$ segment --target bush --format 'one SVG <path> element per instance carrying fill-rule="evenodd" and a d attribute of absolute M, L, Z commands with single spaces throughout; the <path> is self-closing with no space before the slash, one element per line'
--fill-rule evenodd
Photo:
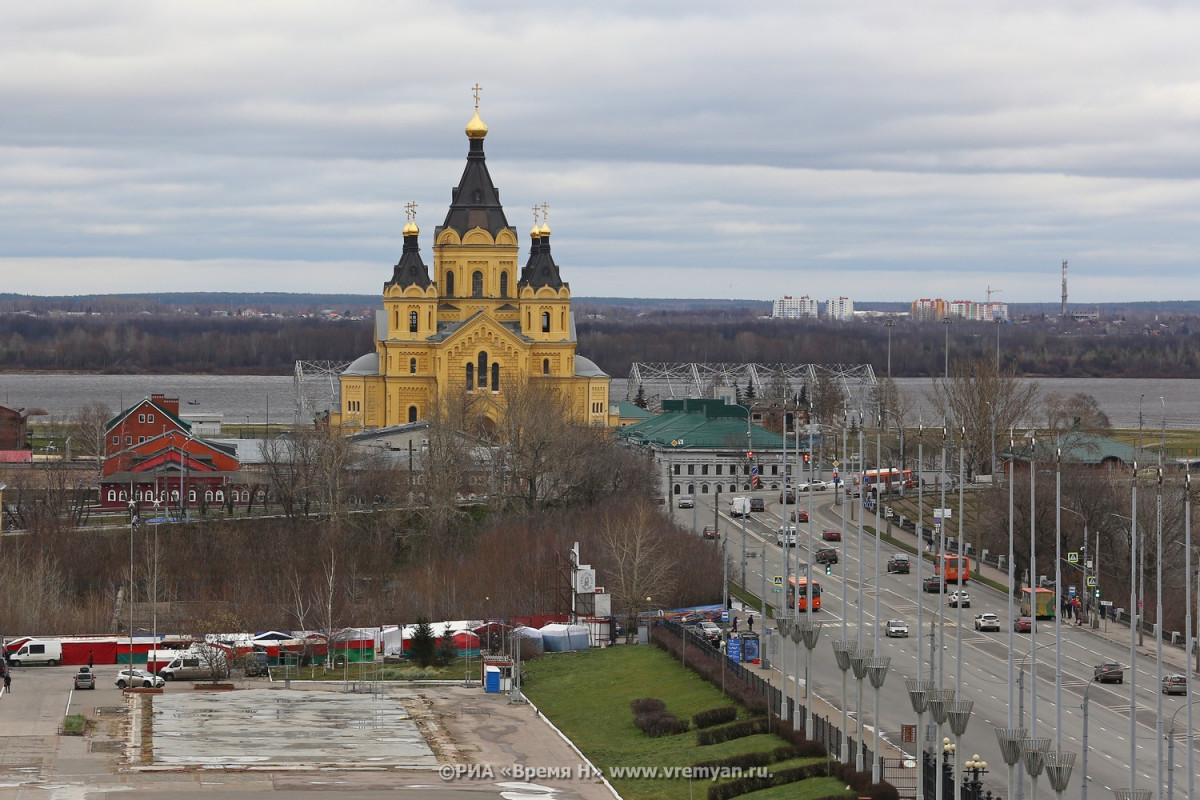
<path fill-rule="evenodd" d="M 648 713 L 665 711 L 666 707 L 665 702 L 660 699 L 654 698 L 641 698 L 630 701 L 631 709 L 635 716 Z"/>
<path fill-rule="evenodd" d="M 692 723 L 697 729 L 701 729 L 731 722 L 737 719 L 738 709 L 736 706 L 728 706 L 719 708 L 711 709 L 697 713 L 692 718 Z"/>
<path fill-rule="evenodd" d="M 743 720 L 722 726 L 705 729 L 697 733 L 697 745 L 710 745 L 767 732 L 769 731 L 768 717 L 757 717 L 751 719 Z"/>

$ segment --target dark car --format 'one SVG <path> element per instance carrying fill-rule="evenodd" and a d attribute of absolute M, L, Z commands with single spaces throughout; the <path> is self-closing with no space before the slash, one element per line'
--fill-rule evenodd
<path fill-rule="evenodd" d="M 928 593 L 940 593 L 945 591 L 945 585 L 941 578 L 936 576 L 932 576 L 925 579 L 923 583 L 923 590 Z"/>
<path fill-rule="evenodd" d="M 718 539 L 718 530 L 716 526 L 712 525 L 706 525 L 703 530 L 703 538 L 708 539 Z"/>
<path fill-rule="evenodd" d="M 84 666 L 79 668 L 74 677 L 74 689 L 90 689 L 94 690 L 96 686 L 96 679 L 95 674 L 90 667 Z"/>
<path fill-rule="evenodd" d="M 802 509 L 798 509 L 791 512 L 789 516 L 791 522 L 808 523 L 809 521 L 809 515 L 807 511 Z"/>
<path fill-rule="evenodd" d="M 763 498 L 759 497 L 752 497 L 750 500 L 750 508 L 751 512 L 765 512 L 765 502 Z"/>
<path fill-rule="evenodd" d="M 841 541 L 842 537 L 841 532 L 837 530 L 822 530 L 822 539 L 826 541 Z"/>
<path fill-rule="evenodd" d="M 1094 668 L 1094 680 L 1098 682 L 1123 683 L 1123 667 L 1118 663 L 1113 662 L 1096 665 Z"/>
<path fill-rule="evenodd" d="M 1187 677 L 1181 674 L 1165 675 L 1161 683 L 1161 690 L 1163 694 L 1172 694 L 1187 695 Z"/>
<path fill-rule="evenodd" d="M 837 564 L 839 561 L 838 551 L 833 548 L 824 548 L 816 551 L 814 558 L 815 563 L 822 564 Z"/>
<path fill-rule="evenodd" d="M 779 501 L 782 504 L 794 504 L 796 500 L 795 492 L 790 489 L 786 489 L 780 492 Z"/>
<path fill-rule="evenodd" d="M 907 556 L 902 556 L 896 555 L 888 563 L 886 569 L 888 573 L 910 574 L 910 562 Z"/>

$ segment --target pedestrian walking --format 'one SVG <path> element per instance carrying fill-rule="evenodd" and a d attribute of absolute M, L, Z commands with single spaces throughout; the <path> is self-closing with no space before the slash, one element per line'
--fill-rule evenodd
<path fill-rule="evenodd" d="M 94 665 L 94 650 L 89 650 L 87 665 L 90 670 Z"/>
<path fill-rule="evenodd" d="M 739 620 L 737 616 L 732 617 L 732 632 L 737 634 L 738 628 L 738 624 Z"/>
<path fill-rule="evenodd" d="M 754 618 L 753 614 L 749 614 L 747 620 L 747 629 L 749 632 L 753 632 L 753 628 Z"/>
<path fill-rule="evenodd" d="M 11 673 L 6 671 L 4 675 L 3 680 L 4 692 L 11 695 Z"/>

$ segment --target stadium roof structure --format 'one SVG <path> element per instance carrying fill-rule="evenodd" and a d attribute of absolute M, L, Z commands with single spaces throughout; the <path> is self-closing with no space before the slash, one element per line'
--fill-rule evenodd
<path fill-rule="evenodd" d="M 660 403 L 668 399 L 715 397 L 717 387 L 753 387 L 753 396 L 759 400 L 790 399 L 800 394 L 801 387 L 807 387 L 810 393 L 822 377 L 831 377 L 841 388 L 848 408 L 870 408 L 877 381 L 872 365 L 719 363 L 696 362 L 692 363 L 649 363 L 635 362 L 631 366 L 626 389 L 626 400 L 632 400 L 640 386 L 647 397 Z"/>

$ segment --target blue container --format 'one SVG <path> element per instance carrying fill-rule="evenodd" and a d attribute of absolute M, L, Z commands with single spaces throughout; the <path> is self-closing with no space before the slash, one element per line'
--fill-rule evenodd
<path fill-rule="evenodd" d="M 485 672 L 485 693 L 500 693 L 500 688 L 501 671 L 498 667 L 488 666 Z"/>

